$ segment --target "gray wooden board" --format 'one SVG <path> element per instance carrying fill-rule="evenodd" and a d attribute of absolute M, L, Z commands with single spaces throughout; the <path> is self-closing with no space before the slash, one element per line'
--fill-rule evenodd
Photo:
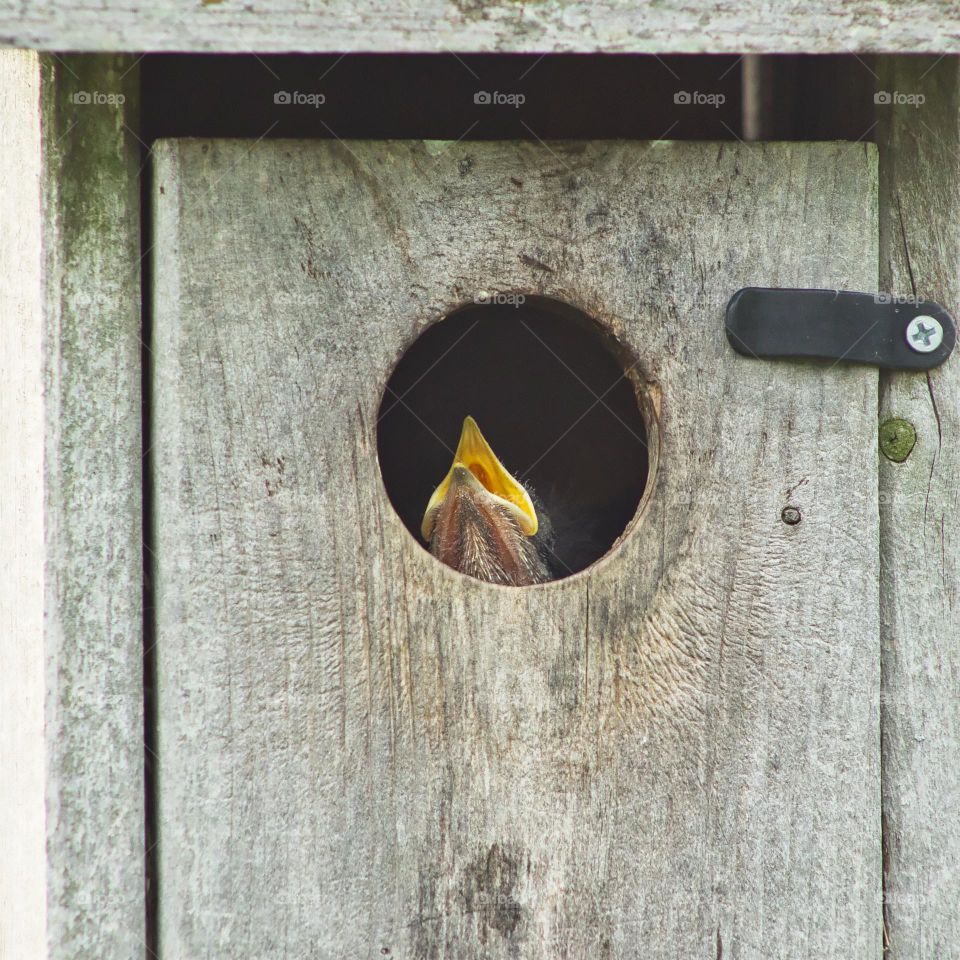
<path fill-rule="evenodd" d="M 161 954 L 165 957 L 259 957 L 879 957 L 881 949 L 880 777 L 876 371 L 842 364 L 765 363 L 735 355 L 723 337 L 723 305 L 734 290 L 746 284 L 870 289 L 877 277 L 876 152 L 866 144 L 205 142 L 169 141 L 155 149 L 155 385 Z M 436 563 L 398 521 L 383 491 L 376 460 L 375 417 L 386 376 L 405 345 L 433 319 L 489 290 L 536 292 L 575 304 L 607 325 L 639 358 L 636 379 L 654 411 L 656 467 L 638 518 L 609 556 L 581 575 L 540 587 L 510 590 L 465 579 Z M 796 527 L 779 519 L 788 502 L 803 511 Z"/>
<path fill-rule="evenodd" d="M 4 730 L 0 751 L 0 786 L 12 806 L 12 819 L 3 818 L 0 861 L 8 886 L 0 885 L 0 956 L 14 958 L 135 957 L 144 951 L 144 798 L 141 492 L 139 144 L 136 139 L 138 74 L 134 59 L 123 56 L 46 56 L 5 50 L 0 68 L 0 178 L 3 184 L 0 296 L 4 354 L 0 359 L 0 486 L 4 575 L 0 595 L 0 700 Z M 75 93 L 113 93 L 112 103 L 86 102 Z"/>
<path fill-rule="evenodd" d="M 960 361 L 957 356 L 929 374 L 889 374 L 882 380 L 881 419 L 904 417 L 916 427 L 918 443 L 905 463 L 881 462 L 883 701 L 883 804 L 885 831 L 886 919 L 892 958 L 905 960 L 956 955 L 960 941 L 960 446 Z M 881 113 L 881 283 L 884 290 L 897 296 L 927 298 L 943 303 L 957 316 L 960 304 L 960 68 L 956 60 L 914 59 L 882 63 L 878 88 L 925 96 L 922 106 L 889 107 Z"/>
<path fill-rule="evenodd" d="M 279 0 L 268 5 L 243 4 L 230 0 L 203 0 L 202 4 L 172 0 L 146 5 L 123 0 L 0 0 L 0 44 L 55 50 L 145 50 L 229 52 L 340 51 L 451 52 L 708 52 L 960 52 L 960 10 L 955 0 L 786 0 L 775 5 L 759 0 L 736 4 L 681 0 L 637 4 L 623 0 L 542 0 L 521 4 L 505 0 L 427 0 L 414 4 L 398 4 L 380 0 Z"/>
<path fill-rule="evenodd" d="M 133 57 L 46 57 L 45 146 L 45 398 L 47 410 L 45 480 L 47 698 L 46 703 L 48 907 L 48 938 L 54 958 L 133 956 L 144 950 L 144 790 L 143 705 L 140 268 L 140 145 L 137 139 L 139 75 Z M 109 91 L 123 98 L 113 105 L 76 102 L 73 94 Z"/>

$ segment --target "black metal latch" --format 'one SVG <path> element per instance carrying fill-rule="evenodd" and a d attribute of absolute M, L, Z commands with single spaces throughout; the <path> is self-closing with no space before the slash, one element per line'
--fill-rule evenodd
<path fill-rule="evenodd" d="M 758 358 L 809 358 L 866 363 L 890 370 L 928 370 L 944 362 L 953 350 L 956 339 L 956 326 L 950 314 L 937 303 L 856 292 L 808 289 L 742 288 L 731 297 L 726 310 L 726 334 L 737 353 Z"/>

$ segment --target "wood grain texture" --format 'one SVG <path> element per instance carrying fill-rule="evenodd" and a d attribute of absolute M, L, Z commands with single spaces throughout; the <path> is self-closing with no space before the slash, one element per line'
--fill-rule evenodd
<path fill-rule="evenodd" d="M 155 373 L 161 947 L 163 957 L 879 957 L 881 929 L 876 371 L 835 364 L 764 363 L 735 356 L 723 337 L 723 305 L 744 284 L 869 288 L 877 276 L 876 156 L 870 145 L 588 144 L 169 141 L 156 146 Z M 659 463 L 640 517 L 612 553 L 581 575 L 535 588 L 501 588 L 462 578 L 432 559 L 393 514 L 378 474 L 374 431 L 381 390 L 394 361 L 420 329 L 481 290 L 526 291 L 566 300 L 602 321 L 638 355 L 637 379 L 657 412 Z M 787 502 L 803 511 L 798 526 L 779 520 Z"/>
<path fill-rule="evenodd" d="M 46 925 L 44 789 L 43 522 L 43 408 L 41 230 L 41 184 L 40 57 L 27 51 L 0 52 L 0 173 L 8 186 L 0 192 L 0 321 L 0 543 L 4 544 L 5 562 L 0 565 L 0 702 L 4 719 L 0 726 L 0 768 L 3 772 L 0 807 L 0 956 L 14 956 L 13 945 L 20 945 L 24 956 L 44 956 Z"/>
<path fill-rule="evenodd" d="M 540 52 L 733 53 L 959 52 L 960 48 L 960 9 L 954 0 L 846 0 L 842 2 L 787 0 L 773 8 L 759 0 L 741 4 L 705 3 L 700 0 L 670 0 L 652 5 L 617 0 L 539 0 L 521 5 L 507 0 L 428 0 L 414 5 L 371 0 L 360 3 L 289 0 L 258 6 L 223 0 L 190 3 L 174 0 L 146 5 L 124 0 L 0 0 L 0 41 L 8 45 L 54 50 L 102 51 L 123 50 L 238 52 L 450 52 Z"/>
<path fill-rule="evenodd" d="M 138 74 L 128 57 L 43 57 L 5 52 L 4 117 L 4 252 L 0 287 L 14 299 L 3 315 L 4 336 L 15 348 L 2 356 L 3 498 L 12 497 L 12 518 L 4 508 L 3 543 L 12 546 L 14 596 L 5 592 L 0 677 L 25 711 L 12 757 L 4 756 L 2 791 L 18 815 L 3 827 L 15 831 L 16 842 L 32 842 L 29 879 L 18 874 L 18 858 L 2 862 L 8 891 L 18 904 L 11 916 L 28 918 L 29 935 L 5 933 L 0 955 L 13 958 L 133 957 L 144 954 L 143 767 L 141 555 L 138 146 L 132 132 Z M 121 107 L 73 102 L 75 92 L 100 90 L 130 97 Z M 7 620 L 6 606 L 12 599 L 14 616 Z"/>
<path fill-rule="evenodd" d="M 883 701 L 883 802 L 885 833 L 885 915 L 892 959 L 903 960 L 955 955 L 960 938 L 960 679 L 960 361 L 956 356 L 926 375 L 888 374 L 882 380 L 880 420 L 901 416 L 913 423 L 919 439 L 907 461 L 898 464 L 881 459 Z M 956 315 L 960 306 L 960 73 L 956 60 L 915 59 L 883 61 L 879 89 L 926 96 L 923 105 L 879 109 L 881 161 L 881 287 L 893 295 L 934 299 Z"/>

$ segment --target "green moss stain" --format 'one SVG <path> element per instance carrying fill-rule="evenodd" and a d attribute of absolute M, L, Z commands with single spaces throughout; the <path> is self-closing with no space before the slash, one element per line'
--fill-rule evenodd
<path fill-rule="evenodd" d="M 902 418 L 892 418 L 881 424 L 879 434 L 879 443 L 882 454 L 888 459 L 897 463 L 903 462 L 908 458 L 916 443 L 917 437 L 915 429 L 912 424 Z"/>

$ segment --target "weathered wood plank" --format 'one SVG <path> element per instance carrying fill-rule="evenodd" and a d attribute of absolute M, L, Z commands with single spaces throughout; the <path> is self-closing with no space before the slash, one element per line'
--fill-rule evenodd
<path fill-rule="evenodd" d="M 883 804 L 885 831 L 885 915 L 892 959 L 903 960 L 955 955 L 960 938 L 960 642 L 960 360 L 956 357 L 927 375 L 885 374 L 881 384 L 881 420 L 904 417 L 916 427 L 917 445 L 904 463 L 881 460 L 883 700 Z M 960 67 L 956 60 L 913 59 L 883 61 L 878 83 L 881 91 L 926 97 L 922 105 L 878 107 L 881 166 L 881 287 L 892 294 L 934 299 L 957 313 L 960 308 Z"/>
<path fill-rule="evenodd" d="M 5 51 L 0 62 L 3 223 L 0 263 L 4 347 L 0 352 L 0 415 L 3 503 L 0 539 L 9 549 L 2 569 L 0 671 L 5 718 L 3 740 L 2 888 L 0 892 L 0 954 L 12 957 L 132 957 L 144 954 L 142 677 L 138 146 L 134 137 L 137 78 L 133 60 L 126 57 L 41 57 L 35 54 Z M 74 101 L 77 91 L 118 94 L 128 99 L 121 107 Z"/>
<path fill-rule="evenodd" d="M 410 5 L 371 0 L 362 3 L 289 0 L 258 6 L 212 0 L 194 4 L 174 0 L 146 5 L 123 0 L 0 0 L 0 43 L 44 49 L 245 52 L 449 52 L 504 52 L 765 53 L 960 52 L 960 9 L 954 0 L 847 0 L 843 2 L 788 0 L 772 8 L 760 0 L 736 4 L 680 0 L 645 5 L 618 0 L 549 0 L 519 5 L 508 0 L 432 0 Z"/>
<path fill-rule="evenodd" d="M 160 143 L 156 175 L 155 384 L 161 941 L 163 956 L 404 957 L 880 957 L 881 924 L 876 372 L 867 368 L 747 361 L 726 345 L 722 320 L 726 298 L 742 284 L 871 287 L 877 271 L 875 150 L 864 145 L 187 142 Z M 571 302 L 607 324 L 639 354 L 642 379 L 659 409 L 659 466 L 641 518 L 614 553 L 581 575 L 521 591 L 463 579 L 428 556 L 393 514 L 378 475 L 374 429 L 383 382 L 405 343 L 430 320 L 492 288 L 536 292 Z M 780 522 L 787 502 L 803 511 L 799 525 Z"/>
<path fill-rule="evenodd" d="M 0 950 L 5 953 L 13 943 L 21 946 L 25 956 L 44 956 L 46 921 L 44 792 L 43 519 L 43 412 L 41 229 L 40 70 L 37 54 L 5 50 L 0 55 L 0 170 L 7 187 L 0 191 L 0 384 L 0 541 L 4 546 L 5 562 L 0 565 L 0 698 L 4 719 L 0 726 L 0 762 L 5 788 L 0 790 Z"/>

